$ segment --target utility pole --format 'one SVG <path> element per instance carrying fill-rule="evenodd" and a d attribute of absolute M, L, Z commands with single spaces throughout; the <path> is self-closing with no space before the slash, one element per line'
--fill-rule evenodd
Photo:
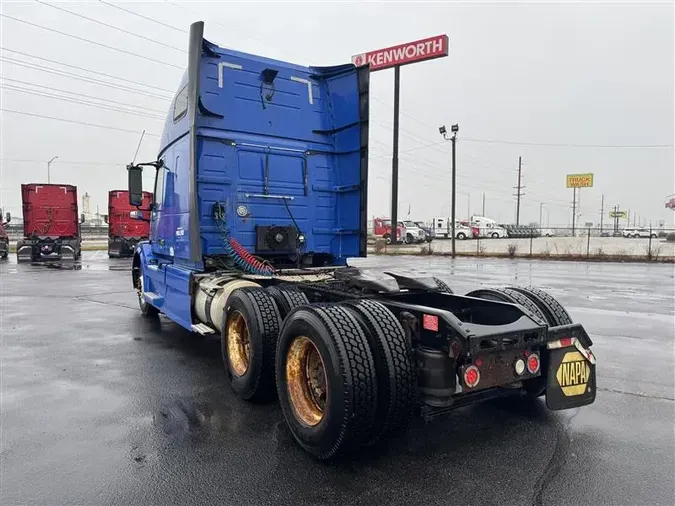
<path fill-rule="evenodd" d="M 627 223 L 626 227 L 629 228 L 630 228 L 630 218 L 631 214 L 630 209 L 628 209 L 627 218 Z"/>
<path fill-rule="evenodd" d="M 602 235 L 603 230 L 604 214 L 604 195 L 603 193 L 601 201 L 600 220 L 600 232 Z"/>
<path fill-rule="evenodd" d="M 577 199 L 576 201 L 577 193 L 577 187 L 573 188 L 573 193 L 572 214 L 572 235 L 574 238 L 575 234 L 575 227 L 576 213 Z"/>
<path fill-rule="evenodd" d="M 516 225 L 519 225 L 520 213 L 520 204 L 521 198 L 524 194 L 521 191 L 522 188 L 524 188 L 521 184 L 521 178 L 522 158 L 523 157 L 519 156 L 518 171 L 518 175 L 517 186 L 513 188 L 517 190 L 515 195 L 517 199 L 516 221 Z"/>
<path fill-rule="evenodd" d="M 539 227 L 540 231 L 542 227 L 542 218 L 543 206 L 543 202 L 540 202 L 539 220 Z"/>
<path fill-rule="evenodd" d="M 452 137 L 448 137 L 446 128 L 444 125 L 439 128 L 439 132 L 445 140 L 451 140 L 452 152 L 451 150 L 452 173 L 451 205 L 451 255 L 454 259 L 456 255 L 455 219 L 456 221 L 456 139 L 459 128 L 457 123 L 451 126 Z"/>
<path fill-rule="evenodd" d="M 400 86 L 400 67 L 398 64 L 394 69 L 394 109 L 393 132 L 393 146 L 392 169 L 392 202 L 391 231 L 392 244 L 396 244 L 398 239 L 397 235 L 398 229 L 398 162 L 399 132 L 399 108 Z"/>
<path fill-rule="evenodd" d="M 50 166 L 51 164 L 54 160 L 59 158 L 59 156 L 53 156 L 47 163 L 47 173 L 48 179 L 47 183 L 50 184 Z"/>
<path fill-rule="evenodd" d="M 485 193 L 483 193 L 482 196 L 482 216 L 485 216 Z"/>

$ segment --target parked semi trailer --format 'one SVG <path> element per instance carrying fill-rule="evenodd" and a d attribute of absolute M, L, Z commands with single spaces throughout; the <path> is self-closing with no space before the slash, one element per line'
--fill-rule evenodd
<path fill-rule="evenodd" d="M 110 190 L 108 196 L 108 257 L 131 257 L 138 242 L 148 239 L 150 226 L 149 219 L 150 205 L 152 201 L 152 192 L 143 192 L 141 204 L 138 208 L 129 204 L 129 192 L 125 190 Z"/>
<path fill-rule="evenodd" d="M 143 314 L 154 318 L 160 313 L 194 333 L 219 336 L 224 366 L 235 394 L 246 400 L 277 397 L 290 432 L 304 449 L 321 460 L 379 442 L 404 429 L 412 411 L 429 419 L 464 405 L 504 396 L 545 397 L 549 409 L 568 409 L 592 403 L 596 396 L 595 363 L 588 334 L 550 295 L 533 288 L 477 289 L 465 295 L 456 294 L 441 280 L 386 271 L 374 278 L 346 265 L 349 258 L 366 256 L 369 114 L 369 68 L 351 66 L 305 67 L 219 47 L 203 39 L 203 22 L 196 22 L 190 28 L 188 68 L 170 108 L 157 160 L 127 166 L 131 205 L 142 205 L 142 168 L 157 170 L 149 240 L 139 243 L 133 256 L 131 278 Z"/>
<path fill-rule="evenodd" d="M 81 246 L 80 223 L 84 221 L 84 214 L 78 219 L 77 187 L 70 185 L 47 184 L 21 184 L 23 212 L 23 224 L 24 238 L 17 243 L 17 258 L 19 262 L 28 261 L 53 260 L 74 260 L 81 257 Z"/>
<path fill-rule="evenodd" d="M 5 259 L 8 257 L 9 249 L 9 237 L 5 227 L 11 220 L 11 215 L 8 211 L 3 222 L 2 216 L 2 212 L 0 209 L 0 259 Z"/>

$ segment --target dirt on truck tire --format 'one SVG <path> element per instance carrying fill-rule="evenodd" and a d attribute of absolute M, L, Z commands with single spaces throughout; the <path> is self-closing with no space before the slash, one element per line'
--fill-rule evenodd
<path fill-rule="evenodd" d="M 272 397 L 275 391 L 274 370 L 275 350 L 282 319 L 272 298 L 263 288 L 238 288 L 228 297 L 225 321 L 221 332 L 221 351 L 225 369 L 233 389 L 240 398 L 247 400 L 266 400 Z"/>
<path fill-rule="evenodd" d="M 277 346 L 276 371 L 278 397 L 287 424 L 296 441 L 309 453 L 322 460 L 332 459 L 356 449 L 369 440 L 375 417 L 378 391 L 375 365 L 366 335 L 350 311 L 337 305 L 301 306 L 292 311 L 284 322 Z"/>
<path fill-rule="evenodd" d="M 403 430 L 409 421 L 416 398 L 417 380 L 411 350 L 402 327 L 394 315 L 382 304 L 376 301 L 363 300 L 352 303 L 343 304 L 357 319 L 368 340 L 373 357 L 377 376 L 378 394 L 376 415 L 369 439 L 366 443 L 370 445 L 378 443 L 391 433 Z"/>

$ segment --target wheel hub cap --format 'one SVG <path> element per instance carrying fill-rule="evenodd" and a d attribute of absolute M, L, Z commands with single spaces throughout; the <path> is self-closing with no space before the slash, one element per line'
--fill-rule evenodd
<path fill-rule="evenodd" d="M 229 361 L 234 374 L 238 376 L 243 376 L 249 368 L 250 348 L 250 334 L 244 316 L 238 311 L 233 311 L 228 319 L 226 332 L 227 340 L 227 352 Z"/>
<path fill-rule="evenodd" d="M 300 421 L 309 426 L 315 426 L 322 420 L 327 401 L 327 378 L 321 355 L 314 343 L 306 337 L 300 336 L 293 340 L 288 351 L 286 365 L 286 376 L 289 398 L 295 414 Z"/>

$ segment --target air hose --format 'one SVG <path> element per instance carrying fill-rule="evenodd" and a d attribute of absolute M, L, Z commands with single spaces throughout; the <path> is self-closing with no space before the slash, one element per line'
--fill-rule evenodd
<path fill-rule="evenodd" d="M 267 276 L 271 276 L 274 272 L 273 267 L 260 261 L 252 255 L 234 238 L 230 238 L 226 243 L 224 240 L 224 247 L 225 251 L 233 260 L 235 264 L 241 269 L 252 274 Z"/>

